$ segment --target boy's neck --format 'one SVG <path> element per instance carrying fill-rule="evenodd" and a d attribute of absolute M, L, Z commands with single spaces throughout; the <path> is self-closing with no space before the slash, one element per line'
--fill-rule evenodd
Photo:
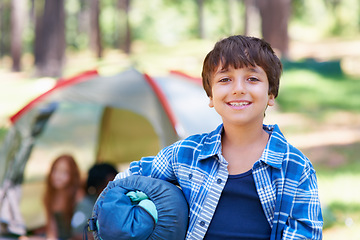
<path fill-rule="evenodd" d="M 224 124 L 224 132 L 222 138 L 226 141 L 239 146 L 239 147 L 243 146 L 250 145 L 257 142 L 265 137 L 269 136 L 268 135 L 263 129 L 263 125 L 259 123 L 245 126 L 228 125 Z"/>
<path fill-rule="evenodd" d="M 242 173 L 247 171 L 252 168 L 254 164 L 261 156 L 266 145 L 268 141 L 269 136 L 267 132 L 263 130 L 262 125 L 255 125 L 251 127 L 236 127 L 232 125 L 230 127 L 225 125 L 224 126 L 224 131 L 222 137 L 222 154 L 225 159 L 228 163 L 228 171 L 230 175 L 234 175 Z"/>

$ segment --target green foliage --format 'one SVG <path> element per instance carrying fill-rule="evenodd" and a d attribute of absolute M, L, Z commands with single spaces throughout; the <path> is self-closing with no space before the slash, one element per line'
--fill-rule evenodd
<path fill-rule="evenodd" d="M 67 0 L 65 3 L 65 10 L 67 14 L 66 17 L 66 37 L 67 45 L 68 49 L 73 50 L 84 50 L 88 48 L 89 44 L 89 17 L 86 13 L 86 8 L 89 8 L 89 4 L 85 1 L 71 0 Z"/>
<path fill-rule="evenodd" d="M 101 10 L 100 21 L 102 42 L 105 48 L 118 48 L 118 40 L 120 36 L 120 32 L 124 32 L 125 26 L 125 13 L 121 12 L 119 12 L 121 11 L 115 7 L 117 6 L 103 4 Z"/>
<path fill-rule="evenodd" d="M 131 29 L 132 40 L 158 43 L 166 45 L 173 45 L 185 40 L 198 38 L 199 18 L 197 1 L 193 0 L 154 0 L 150 1 L 136 0 L 131 0 L 129 18 Z M 327 36 L 359 36 L 360 18 L 359 12 L 360 4 L 358 0 L 347 0 L 341 1 L 334 7 L 325 0 L 320 1 L 304 0 L 293 0 L 292 4 L 293 8 L 289 31 L 292 39 L 302 39 L 306 36 L 306 40 L 323 38 Z M 204 4 L 204 32 L 207 39 L 217 40 L 227 35 L 243 33 L 245 12 L 244 3 L 240 1 L 222 1 L 206 0 Z M 100 23 L 102 34 L 102 41 L 105 48 L 118 48 L 124 41 L 126 21 L 126 15 L 117 6 L 117 1 L 109 0 L 102 0 L 101 5 Z M 69 47 L 79 51 L 88 48 L 89 40 L 89 31 L 84 25 L 90 23 L 82 20 L 82 11 L 87 7 L 87 1 L 67 0 L 66 4 L 67 18 L 67 39 Z M 83 7 L 80 2 L 85 4 Z"/>
<path fill-rule="evenodd" d="M 153 0 L 149 1 L 139 0 L 131 0 L 129 18 L 132 34 L 132 40 L 137 41 L 154 42 L 166 45 L 176 44 L 184 40 L 195 39 L 199 38 L 199 15 L 197 1 L 193 0 Z M 359 36 L 360 24 L 360 2 L 356 0 L 331 1 L 327 0 L 293 0 L 291 18 L 289 29 L 291 39 L 300 40 L 318 40 L 330 36 L 353 37 Z M 206 39 L 217 40 L 229 34 L 242 34 L 244 30 L 244 24 L 245 10 L 243 1 L 227 1 L 205 0 L 204 5 L 204 31 Z M 90 33 L 89 8 L 89 1 L 67 0 L 65 4 L 66 14 L 66 37 L 68 48 L 72 50 L 80 51 L 88 49 Z M 126 21 L 126 14 L 118 6 L 118 1 L 110 0 L 101 0 L 100 23 L 103 47 L 117 49 L 124 41 Z M 0 56 L 9 55 L 11 41 L 10 36 L 10 0 L 4 0 L 2 4 L 0 21 L 1 29 L 0 35 L 1 41 Z M 26 18 L 30 17 L 26 22 L 23 35 L 23 52 L 33 52 L 35 21 L 31 14 L 26 14 Z M 36 1 L 35 7 L 37 12 L 42 13 L 41 5 L 44 1 Z M 27 1 L 26 12 L 30 13 L 31 3 Z"/>
<path fill-rule="evenodd" d="M 310 0 L 292 0 L 292 6 L 293 10 L 289 30 L 293 39 L 308 40 L 321 39 L 323 38 L 337 36 L 346 37 L 352 37 L 359 36 L 360 22 L 360 2 L 356 0 L 329 1 L 329 0 L 316 1 Z"/>
<path fill-rule="evenodd" d="M 221 38 L 230 34 L 231 32 L 231 27 L 232 23 L 230 17 L 231 16 L 229 7 L 228 3 L 226 4 L 222 1 L 212 1 L 206 5 L 205 14 L 205 20 L 206 18 L 205 24 L 206 36 L 211 39 L 219 40 Z M 245 15 L 244 12 L 240 13 L 238 11 L 238 18 L 244 19 Z M 234 11 L 240 9 L 240 7 L 237 8 L 236 4 Z M 236 30 L 239 35 L 241 33 L 239 29 Z"/>
<path fill-rule="evenodd" d="M 131 10 L 130 17 L 134 40 L 141 40 L 160 43 L 166 45 L 176 44 L 184 40 L 198 38 L 199 20 L 199 10 L 195 0 L 190 0 L 177 1 L 169 0 L 155 0 L 151 1 L 133 0 Z M 204 1 L 204 29 L 206 38 L 217 40 L 223 36 L 231 34 L 231 29 L 234 28 L 236 33 L 241 33 L 242 29 L 242 20 L 244 16 L 244 8 L 242 2 L 234 1 L 234 5 L 230 7 L 228 2 L 218 1 Z M 230 19 L 230 8 L 235 7 L 232 10 L 237 19 L 236 20 Z"/>
<path fill-rule="evenodd" d="M 173 4 L 165 3 L 161 0 L 146 1 L 138 0 L 132 0 L 131 11 L 130 16 L 133 33 L 133 38 L 153 42 L 159 42 L 166 45 L 173 44 L 189 38 L 193 32 L 196 26 L 194 25 L 196 13 L 196 6 L 194 5 L 194 1 L 185 0 Z"/>

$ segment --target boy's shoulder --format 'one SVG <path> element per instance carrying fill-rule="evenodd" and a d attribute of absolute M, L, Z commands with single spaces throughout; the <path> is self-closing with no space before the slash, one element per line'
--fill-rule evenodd
<path fill-rule="evenodd" d="M 171 145 L 170 148 L 172 148 L 185 149 L 193 151 L 198 151 L 205 155 L 213 155 L 218 152 L 221 147 L 221 140 L 222 124 L 221 124 L 214 130 L 212 132 L 196 134 L 192 135 L 189 136 L 184 139 L 178 141 Z"/>
<path fill-rule="evenodd" d="M 187 137 L 176 142 L 175 144 L 180 145 L 181 145 L 188 142 L 195 142 L 201 144 L 207 144 L 215 142 L 221 141 L 222 124 L 221 124 L 214 130 L 210 132 L 207 132 L 195 134 L 188 136 Z"/>
<path fill-rule="evenodd" d="M 310 161 L 306 155 L 299 149 L 290 143 L 285 137 L 278 126 L 279 125 L 264 125 L 264 128 L 266 128 L 266 130 L 271 131 L 271 138 L 269 146 L 269 151 L 276 152 L 279 154 L 283 155 L 282 161 L 289 161 L 296 164 L 296 165 L 300 165 L 304 167 L 307 166 L 311 168 L 312 168 L 312 165 Z M 281 164 L 283 163 L 278 163 Z"/>
<path fill-rule="evenodd" d="M 286 155 L 292 159 L 299 161 L 303 163 L 304 163 L 309 160 L 302 151 L 293 145 L 288 141 L 280 130 L 279 126 L 275 124 L 276 125 L 264 125 L 264 129 L 267 131 L 271 132 L 271 136 L 269 146 L 268 145 L 269 150 L 280 153 Z"/>

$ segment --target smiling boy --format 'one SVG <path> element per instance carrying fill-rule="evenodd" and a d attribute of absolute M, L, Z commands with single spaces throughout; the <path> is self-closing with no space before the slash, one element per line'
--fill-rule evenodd
<path fill-rule="evenodd" d="M 132 162 L 128 171 L 119 174 L 115 179 L 137 174 L 158 178 L 172 182 L 180 186 L 189 205 L 189 224 L 186 239 L 322 239 L 322 225 L 323 225 L 315 171 L 309 160 L 297 149 L 288 143 L 276 125 L 262 125 L 266 108 L 273 105 L 278 93 L 282 65 L 269 44 L 261 39 L 239 35 L 226 38 L 216 43 L 213 50 L 209 52 L 204 61 L 202 75 L 204 88 L 210 100 L 209 106 L 214 108 L 221 117 L 223 122 L 214 132 L 190 136 L 163 149 L 154 157 L 144 157 L 140 161 Z"/>

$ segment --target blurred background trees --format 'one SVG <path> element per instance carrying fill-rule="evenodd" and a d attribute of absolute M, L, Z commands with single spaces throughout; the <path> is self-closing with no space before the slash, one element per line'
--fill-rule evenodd
<path fill-rule="evenodd" d="M 1 0 L 0 5 L 0 57 L 11 56 L 13 71 L 21 71 L 21 58 L 25 53 L 32 56 L 37 76 L 47 76 L 58 77 L 62 75 L 62 71 L 67 51 L 82 51 L 90 48 L 97 58 L 102 59 L 105 49 L 118 49 L 127 54 L 131 53 L 132 43 L 138 41 L 150 42 L 165 45 L 173 44 L 190 39 L 209 39 L 215 41 L 224 36 L 234 34 L 247 34 L 262 37 L 277 49 L 282 58 L 288 58 L 289 44 L 290 39 L 309 39 L 340 36 L 359 36 L 360 24 L 360 1 L 352 0 L 341 1 L 335 0 L 230 0 L 223 1 L 213 0 L 155 0 L 149 1 L 131 0 Z"/>
<path fill-rule="evenodd" d="M 50 1 L 36 1 L 39 6 L 34 6 L 36 10 L 34 47 L 34 60 L 38 77 L 39 76 L 61 76 L 62 72 L 66 46 L 65 33 L 65 11 L 64 4 L 65 0 L 52 0 Z M 35 4 L 35 1 L 31 3 Z"/>

